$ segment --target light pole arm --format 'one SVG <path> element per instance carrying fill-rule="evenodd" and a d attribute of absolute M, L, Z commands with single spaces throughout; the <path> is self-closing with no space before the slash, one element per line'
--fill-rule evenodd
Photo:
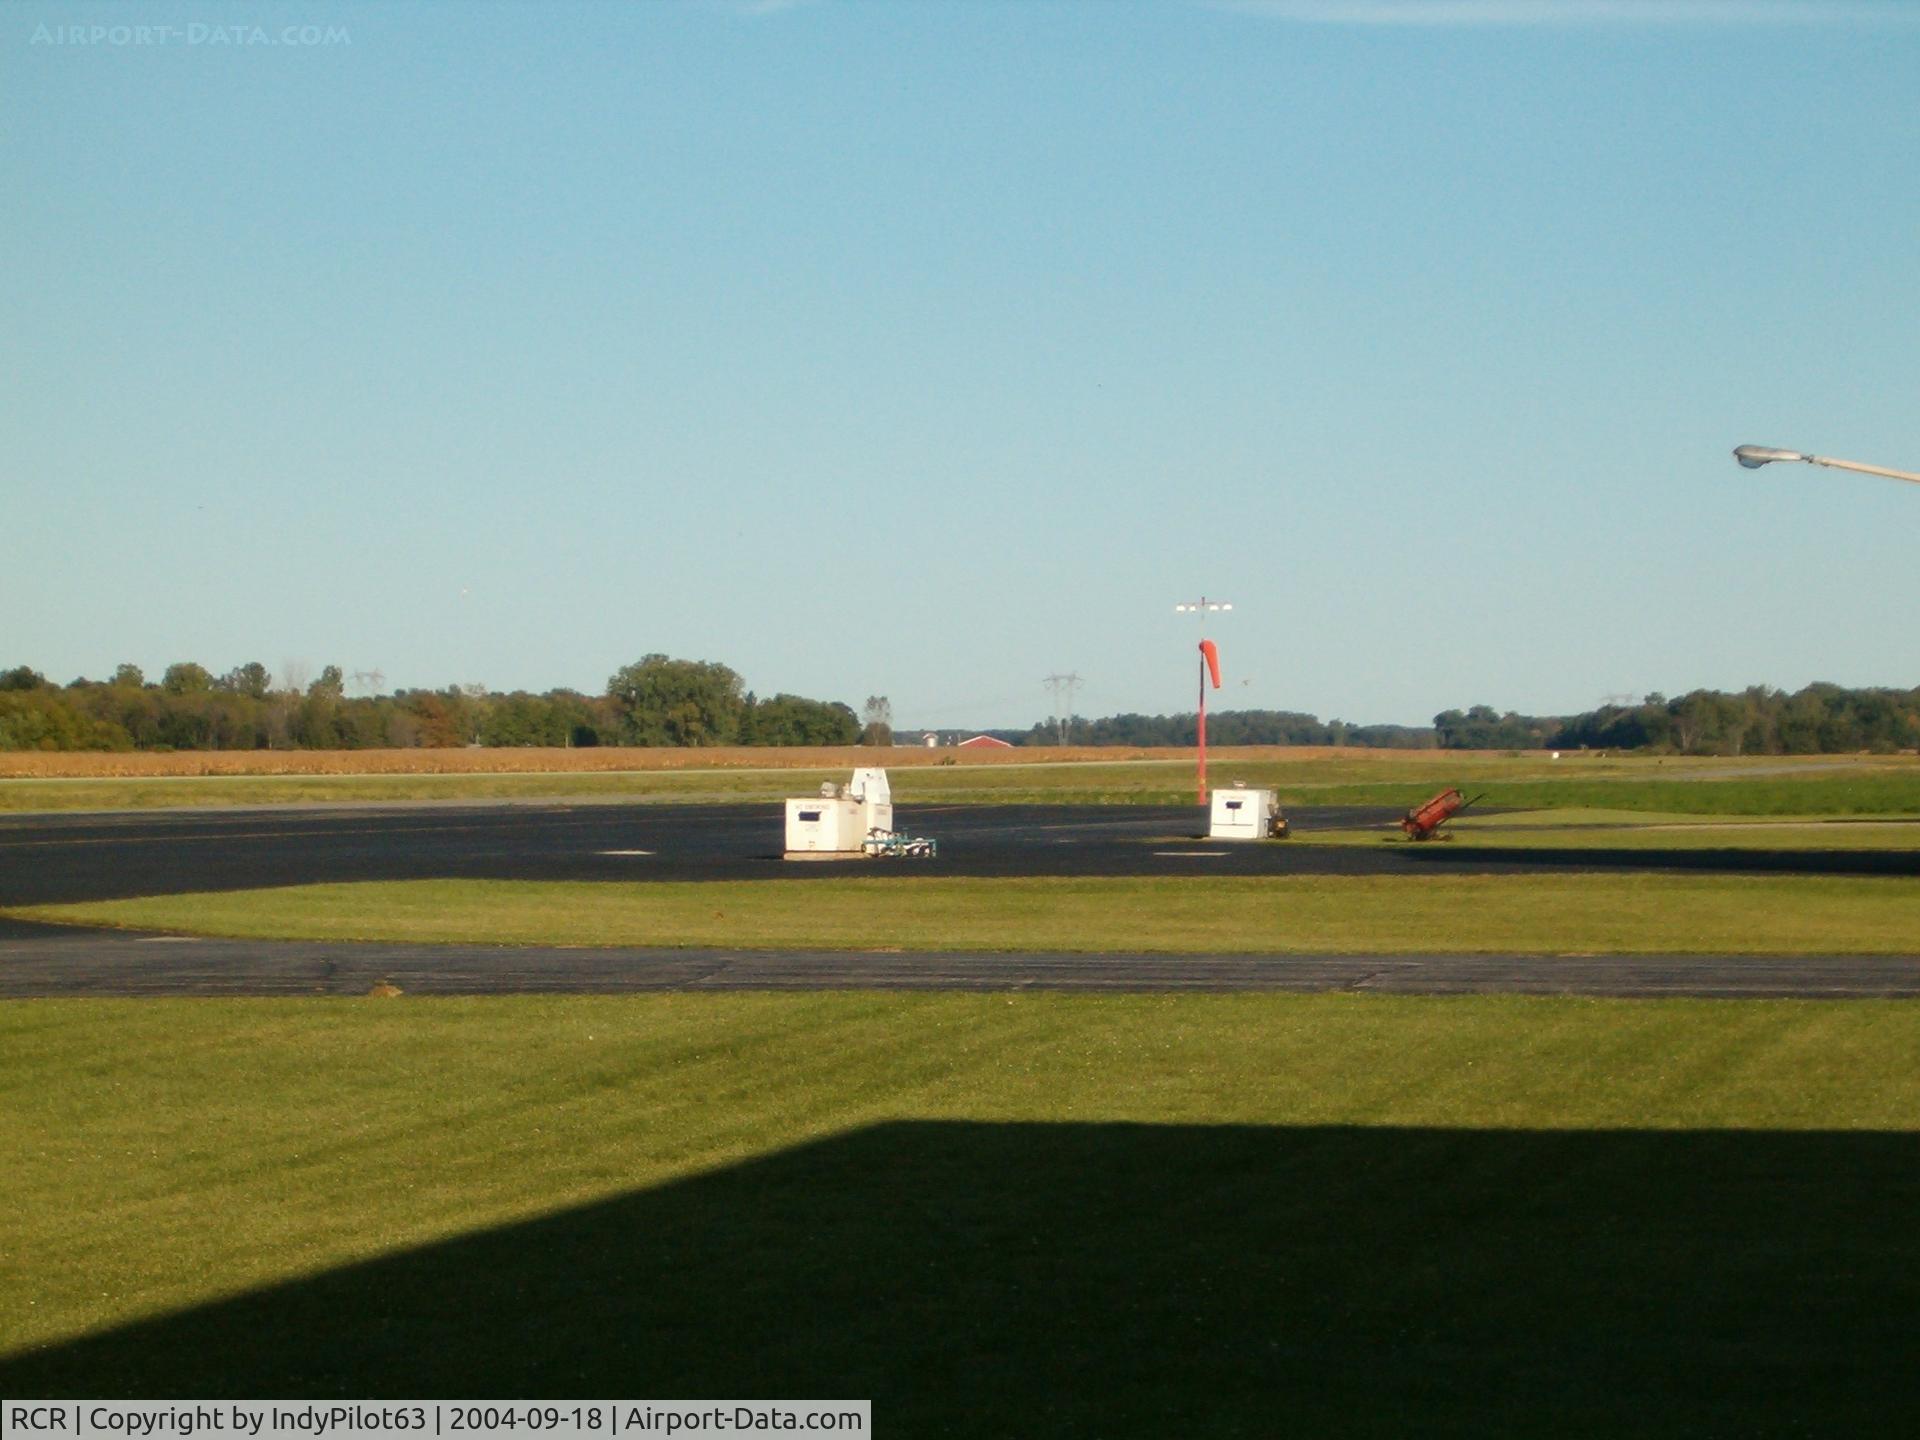
<path fill-rule="evenodd" d="M 1808 454 L 1804 459 L 1811 464 L 1880 476 L 1920 484 L 1920 474 L 1886 467 Z"/>

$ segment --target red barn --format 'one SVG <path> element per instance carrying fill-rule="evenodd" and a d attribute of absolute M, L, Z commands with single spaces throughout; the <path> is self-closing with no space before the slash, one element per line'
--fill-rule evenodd
<path fill-rule="evenodd" d="M 988 735 L 977 735 L 958 743 L 955 748 L 970 749 L 990 749 L 1015 748 L 1008 742 Z"/>

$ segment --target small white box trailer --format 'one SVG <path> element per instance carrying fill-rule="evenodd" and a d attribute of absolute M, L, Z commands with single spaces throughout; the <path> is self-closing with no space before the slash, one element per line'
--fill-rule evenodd
<path fill-rule="evenodd" d="M 834 797 L 786 800 L 785 849 L 788 857 L 861 853 L 866 834 L 863 806 L 856 800 Z"/>
<path fill-rule="evenodd" d="M 819 797 L 787 799 L 785 822 L 785 857 L 791 859 L 855 858 L 898 855 L 927 856 L 935 853 L 933 843 L 895 834 L 889 782 L 884 768 L 866 767 L 856 769 L 845 788 L 825 784 Z"/>
<path fill-rule="evenodd" d="M 1266 788 L 1220 788 L 1211 794 L 1209 838 L 1229 840 L 1256 840 L 1285 836 L 1288 832 L 1287 823 L 1280 811 L 1275 790 Z"/>

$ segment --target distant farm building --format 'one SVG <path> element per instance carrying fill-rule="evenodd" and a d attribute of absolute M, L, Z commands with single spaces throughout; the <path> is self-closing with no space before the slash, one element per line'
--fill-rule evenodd
<path fill-rule="evenodd" d="M 910 730 L 894 729 L 892 739 L 895 746 L 922 748 L 962 748 L 987 749 L 1016 748 L 1016 743 L 992 735 L 978 734 L 965 730 L 944 729 L 940 730 Z"/>

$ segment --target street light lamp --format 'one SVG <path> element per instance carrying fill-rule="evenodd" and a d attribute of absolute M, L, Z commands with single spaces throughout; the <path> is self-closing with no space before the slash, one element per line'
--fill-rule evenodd
<path fill-rule="evenodd" d="M 1206 769 L 1206 719 L 1205 700 L 1210 670 L 1214 688 L 1221 686 L 1217 646 L 1203 636 L 1199 643 L 1200 659 L 1197 722 L 1198 759 L 1197 776 L 1198 801 L 1204 807 L 1207 802 Z M 1195 602 L 1183 602 L 1174 607 L 1176 613 L 1206 614 L 1233 610 L 1231 602 L 1211 600 L 1204 597 Z"/>
<path fill-rule="evenodd" d="M 1901 470 L 1763 446 L 1741 445 L 1732 452 L 1741 467 L 1756 469 L 1773 462 L 1799 462 L 1881 476 L 1920 484 L 1920 474 Z"/>

